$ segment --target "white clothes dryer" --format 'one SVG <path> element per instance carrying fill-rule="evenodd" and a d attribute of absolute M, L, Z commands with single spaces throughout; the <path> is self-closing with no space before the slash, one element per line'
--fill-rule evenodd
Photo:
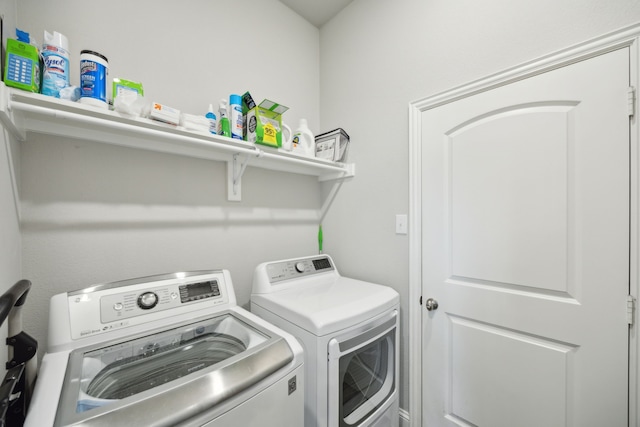
<path fill-rule="evenodd" d="M 25 424 L 26 427 L 61 426 L 197 426 L 220 427 L 239 426 L 302 427 L 304 422 L 303 369 L 303 350 L 295 338 L 253 314 L 237 306 L 230 274 L 225 270 L 168 274 L 94 286 L 82 290 L 55 295 L 51 300 L 48 349 L 44 357 Z"/>
<path fill-rule="evenodd" d="M 251 311 L 295 336 L 300 340 L 305 351 L 305 427 L 395 427 L 399 425 L 398 384 L 399 294 L 389 287 L 344 277 L 339 274 L 331 258 L 327 254 L 309 257 L 263 263 L 255 268 L 251 301 Z"/>

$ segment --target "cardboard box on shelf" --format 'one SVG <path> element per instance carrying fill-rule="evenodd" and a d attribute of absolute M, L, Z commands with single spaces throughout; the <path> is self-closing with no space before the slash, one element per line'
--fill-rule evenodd
<path fill-rule="evenodd" d="M 267 99 L 264 100 L 257 106 L 247 91 L 243 97 L 243 112 L 245 111 L 246 134 L 245 138 L 248 142 L 275 147 L 281 147 L 282 143 L 282 115 L 289 108 Z"/>
<path fill-rule="evenodd" d="M 154 120 L 175 126 L 179 125 L 181 111 L 174 108 L 158 103 L 152 103 L 152 106 L 149 118 Z"/>

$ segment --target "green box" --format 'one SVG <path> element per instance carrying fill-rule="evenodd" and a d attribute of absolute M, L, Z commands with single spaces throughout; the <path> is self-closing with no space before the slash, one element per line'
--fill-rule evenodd
<path fill-rule="evenodd" d="M 31 44 L 12 39 L 8 39 L 7 44 L 4 79 L 6 85 L 28 91 L 39 93 L 40 89 L 40 60 L 37 48 Z"/>
<path fill-rule="evenodd" d="M 276 147 L 282 147 L 282 114 L 288 110 L 289 108 L 269 100 L 265 99 L 260 104 L 249 109 L 246 113 L 245 121 L 247 125 L 246 140 L 253 143 Z"/>

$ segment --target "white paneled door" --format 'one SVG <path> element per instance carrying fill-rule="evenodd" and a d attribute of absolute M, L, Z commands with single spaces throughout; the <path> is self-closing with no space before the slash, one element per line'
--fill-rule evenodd
<path fill-rule="evenodd" d="M 627 427 L 629 358 L 626 300 L 629 293 L 630 173 L 630 141 L 628 99 L 630 72 L 628 46 L 426 110 L 422 114 L 422 296 L 432 309 L 422 308 L 423 358 L 423 426 L 538 427 Z"/>

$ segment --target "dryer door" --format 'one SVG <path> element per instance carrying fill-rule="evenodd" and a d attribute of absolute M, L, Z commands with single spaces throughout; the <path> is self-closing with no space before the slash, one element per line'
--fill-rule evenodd
<path fill-rule="evenodd" d="M 332 339 L 329 343 L 329 409 L 329 427 L 344 427 L 368 425 L 368 420 L 375 419 L 388 408 L 396 391 L 397 360 L 397 311 L 394 310 L 391 315 L 387 315 L 373 323 L 365 330 L 339 338 Z"/>

